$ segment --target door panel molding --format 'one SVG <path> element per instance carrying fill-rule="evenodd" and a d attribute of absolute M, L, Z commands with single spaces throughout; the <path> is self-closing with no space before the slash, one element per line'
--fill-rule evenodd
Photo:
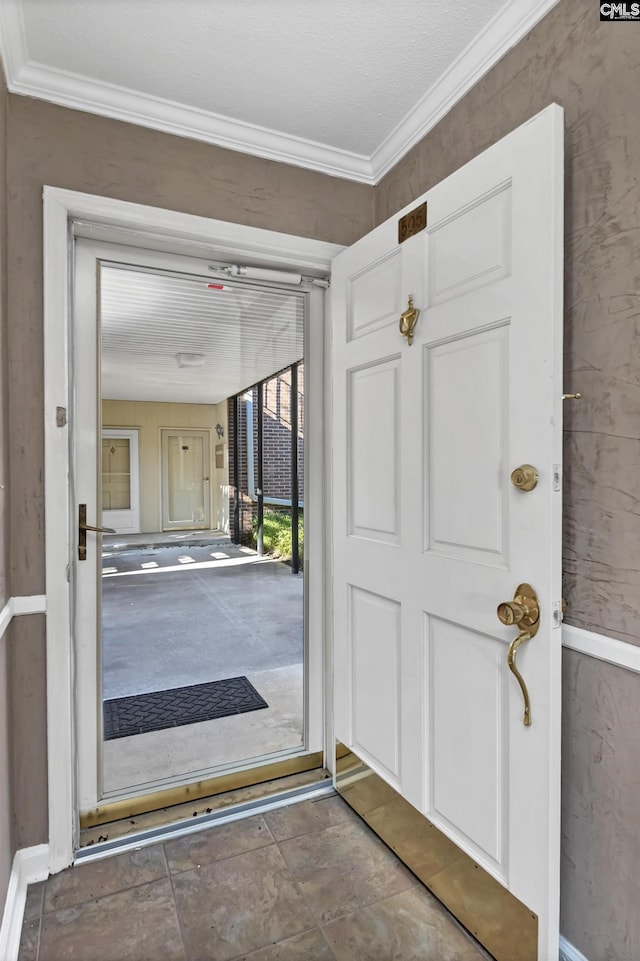
<path fill-rule="evenodd" d="M 347 399 L 348 463 L 347 468 L 349 533 L 354 536 L 391 543 L 398 543 L 400 534 L 400 452 L 396 444 L 400 425 L 399 358 L 397 356 L 348 371 Z"/>
<path fill-rule="evenodd" d="M 400 781 L 400 743 L 401 731 L 400 708 L 400 676 L 401 666 L 400 633 L 401 605 L 393 599 L 349 585 L 349 622 L 351 717 L 351 740 L 368 763 L 382 770 L 390 781 L 398 785 Z M 367 677 L 368 683 L 365 689 L 358 682 L 363 671 Z"/>
<path fill-rule="evenodd" d="M 505 324 L 460 335 L 435 345 L 425 344 L 424 351 L 424 443 L 427 460 L 425 475 L 425 516 L 427 528 L 425 550 L 467 560 L 474 560 L 508 568 L 509 540 L 507 502 L 508 478 L 496 487 L 494 480 L 504 474 L 503 463 L 508 444 L 509 426 L 503 401 L 509 387 L 509 327 Z M 485 389 L 480 396 L 474 388 L 474 373 L 481 365 L 486 374 Z M 453 514 L 442 508 L 450 497 L 460 508 Z M 460 468 L 460 449 L 464 451 L 465 469 Z M 487 432 L 486 424 L 494 428 Z"/>
<path fill-rule="evenodd" d="M 443 220 L 431 231 L 428 252 L 428 270 L 430 285 L 430 306 L 442 303 L 509 275 L 511 268 L 510 232 L 511 216 L 511 183 L 491 191 Z M 479 230 L 481 222 L 484 241 L 481 249 L 474 248 L 472 242 L 473 235 Z"/>
<path fill-rule="evenodd" d="M 501 669 L 505 656 L 505 644 L 492 637 L 481 635 L 463 626 L 435 617 L 430 617 L 424 612 L 429 627 L 425 633 L 429 665 L 426 698 L 430 710 L 428 770 L 424 772 L 429 785 L 429 805 L 425 813 L 440 829 L 502 881 L 506 881 L 508 838 L 508 807 L 506 795 L 508 780 L 508 753 L 501 735 L 508 723 L 508 700 L 507 675 Z M 469 811 L 463 802 L 472 795 L 475 803 Z M 466 677 L 460 669 L 463 664 L 470 669 Z M 456 764 L 450 765 L 452 752 L 456 753 Z"/>

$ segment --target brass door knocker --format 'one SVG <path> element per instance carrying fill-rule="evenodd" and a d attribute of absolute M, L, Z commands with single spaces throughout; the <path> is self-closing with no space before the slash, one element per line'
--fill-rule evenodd
<path fill-rule="evenodd" d="M 399 329 L 401 334 L 406 337 L 409 345 L 413 343 L 413 334 L 420 311 L 413 304 L 413 295 L 409 295 L 408 300 L 408 307 L 401 315 L 399 321 Z"/>

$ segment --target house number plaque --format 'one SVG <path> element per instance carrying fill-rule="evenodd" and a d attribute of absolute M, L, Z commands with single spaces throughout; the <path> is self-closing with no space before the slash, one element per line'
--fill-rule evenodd
<path fill-rule="evenodd" d="M 427 203 L 425 202 L 398 220 L 398 243 L 400 244 L 426 228 L 427 224 Z"/>

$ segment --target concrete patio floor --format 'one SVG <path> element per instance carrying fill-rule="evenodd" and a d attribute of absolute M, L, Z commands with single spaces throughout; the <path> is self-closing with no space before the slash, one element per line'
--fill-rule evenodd
<path fill-rule="evenodd" d="M 102 607 L 103 635 L 103 695 L 105 699 L 162 690 L 302 663 L 304 639 L 303 576 L 291 574 L 289 566 L 227 542 L 203 546 L 155 547 L 151 549 L 103 550 Z"/>
<path fill-rule="evenodd" d="M 303 675 L 302 664 L 246 676 L 268 702 L 269 708 L 105 742 L 103 746 L 103 772 L 105 791 L 125 794 L 127 789 L 142 785 L 161 785 L 168 780 L 186 773 L 193 781 L 205 777 L 212 768 L 225 768 L 277 752 L 299 749 L 302 745 L 303 711 Z"/>
<path fill-rule="evenodd" d="M 267 709 L 105 742 L 103 746 L 103 779 L 107 793 L 126 793 L 129 788 L 156 783 L 184 775 L 189 777 L 265 755 L 300 748 L 303 740 L 303 655 L 304 643 L 303 576 L 293 576 L 289 567 L 270 558 L 259 558 L 251 549 L 238 547 L 219 536 L 167 547 L 164 536 L 140 535 L 138 543 L 113 537 L 103 543 L 102 611 L 103 615 L 103 695 L 105 699 L 168 689 L 245 674 L 269 704 Z"/>

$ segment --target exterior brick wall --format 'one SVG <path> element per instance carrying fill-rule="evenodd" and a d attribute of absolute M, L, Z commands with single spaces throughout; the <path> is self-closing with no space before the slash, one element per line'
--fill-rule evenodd
<path fill-rule="evenodd" d="M 264 382 L 263 425 L 263 488 L 265 500 L 265 509 L 287 510 L 289 505 L 269 504 L 269 497 L 291 502 L 291 372 L 289 368 Z M 241 542 L 247 542 L 251 537 L 253 519 L 257 512 L 257 501 L 250 496 L 249 483 L 247 432 L 248 402 L 240 395 L 238 424 L 240 520 Z M 304 366 L 301 361 L 298 365 L 298 468 L 299 502 L 304 502 Z M 229 476 L 231 529 L 233 533 L 233 512 L 235 500 L 234 475 L 234 450 L 233 397 L 228 400 Z M 254 386 L 251 390 L 253 413 L 253 468 L 254 490 L 257 486 L 257 459 L 258 437 L 257 412 L 258 387 Z"/>

